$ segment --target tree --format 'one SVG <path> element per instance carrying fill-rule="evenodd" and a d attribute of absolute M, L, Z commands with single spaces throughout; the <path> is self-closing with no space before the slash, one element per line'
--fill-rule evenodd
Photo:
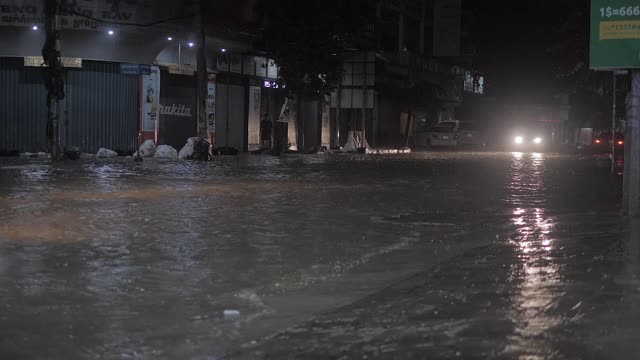
<path fill-rule="evenodd" d="M 353 49 L 355 37 L 364 22 L 369 6 L 365 0 L 345 1 L 341 0 L 311 1 L 287 0 L 264 0 L 266 20 L 264 35 L 265 48 L 279 67 L 279 82 L 286 85 L 290 92 L 304 99 L 320 98 L 334 89 L 341 74 L 341 64 L 339 55 L 346 50 Z"/>
<path fill-rule="evenodd" d="M 571 7 L 559 15 L 558 24 L 552 29 L 553 33 L 553 41 L 545 51 L 551 57 L 552 71 L 561 89 L 566 93 L 572 94 L 585 92 L 600 95 L 611 95 L 611 74 L 607 72 L 597 72 L 589 69 L 589 29 L 590 15 L 588 3 L 584 1 L 584 6 L 577 8 Z"/>

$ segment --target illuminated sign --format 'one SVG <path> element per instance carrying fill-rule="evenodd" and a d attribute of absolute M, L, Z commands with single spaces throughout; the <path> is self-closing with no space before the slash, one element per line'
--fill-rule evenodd
<path fill-rule="evenodd" d="M 281 86 L 278 85 L 279 84 L 275 81 L 264 80 L 263 83 L 263 87 L 266 88 L 270 88 L 277 89 Z M 280 87 L 286 88 L 285 84 Z"/>

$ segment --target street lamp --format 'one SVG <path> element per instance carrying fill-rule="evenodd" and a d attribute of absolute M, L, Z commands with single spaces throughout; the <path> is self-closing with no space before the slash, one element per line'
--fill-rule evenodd
<path fill-rule="evenodd" d="M 181 42 L 179 38 L 177 41 L 178 45 L 178 69 L 181 70 L 181 66 L 182 64 L 181 60 L 182 50 L 182 40 Z M 186 44 L 190 47 L 188 48 L 193 48 L 196 44 L 193 42 L 190 41 Z M 171 41 L 174 39 L 171 37 L 166 38 L 170 41 Z"/>
<path fill-rule="evenodd" d="M 168 37 L 167 38 L 168 41 L 172 41 L 174 39 L 170 36 Z"/>
<path fill-rule="evenodd" d="M 114 35 L 114 31 L 112 30 L 108 30 L 107 34 L 108 32 L 108 36 L 109 34 L 110 36 Z"/>
<path fill-rule="evenodd" d="M 36 31 L 37 29 L 38 31 L 38 26 L 37 25 L 33 25 L 32 30 Z"/>

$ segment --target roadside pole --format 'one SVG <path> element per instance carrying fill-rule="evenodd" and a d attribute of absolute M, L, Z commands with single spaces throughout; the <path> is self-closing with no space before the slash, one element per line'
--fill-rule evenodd
<path fill-rule="evenodd" d="M 206 1 L 200 0 L 199 4 L 200 8 L 198 19 L 199 33 L 198 32 L 199 37 L 197 53 L 197 67 L 196 71 L 197 91 L 196 97 L 197 101 L 197 135 L 203 139 L 208 139 L 207 105 L 208 93 L 208 78 L 205 47 L 206 43 L 205 25 Z"/>
<path fill-rule="evenodd" d="M 612 116 L 611 149 L 611 170 L 612 174 L 615 174 L 615 145 L 616 138 L 615 140 L 616 128 L 616 96 L 617 88 L 616 84 L 617 74 L 615 70 L 612 74 L 613 74 L 613 95 Z"/>
<path fill-rule="evenodd" d="M 640 70 L 634 69 L 631 73 L 631 91 L 627 98 L 627 127 L 625 141 L 624 177 L 623 190 L 624 194 L 623 209 L 626 214 L 632 217 L 640 217 Z"/>
<path fill-rule="evenodd" d="M 59 112 L 59 101 L 64 99 L 64 86 L 63 71 L 60 56 L 60 39 L 59 8 L 56 0 L 46 0 L 45 5 L 45 23 L 46 39 L 42 49 L 42 53 L 44 62 L 47 67 L 45 84 L 47 91 L 47 104 L 48 110 L 47 129 L 47 133 L 52 160 L 57 160 L 60 155 Z"/>
<path fill-rule="evenodd" d="M 640 56 L 640 29 L 637 25 L 640 21 L 640 4 L 634 0 L 591 0 L 589 68 L 595 70 L 631 69 L 631 88 L 626 98 L 627 122 L 624 147 L 623 212 L 630 217 L 640 217 Z M 613 137 L 615 140 L 615 127 L 613 127 Z"/>

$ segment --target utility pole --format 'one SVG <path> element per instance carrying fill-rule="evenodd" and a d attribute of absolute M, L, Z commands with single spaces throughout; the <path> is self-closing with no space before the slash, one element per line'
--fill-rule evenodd
<path fill-rule="evenodd" d="M 45 84 L 47 91 L 47 104 L 48 108 L 47 131 L 52 160 L 57 160 L 60 154 L 59 111 L 59 101 L 64 100 L 64 87 L 63 70 L 60 58 L 60 30 L 58 14 L 59 10 L 57 0 L 45 0 L 45 23 L 46 39 L 42 49 L 44 63 L 47 67 L 46 73 Z"/>
<path fill-rule="evenodd" d="M 617 88 L 616 84 L 617 74 L 614 70 L 613 75 L 613 94 L 612 117 L 612 130 L 611 134 L 612 138 L 611 143 L 611 170 L 612 174 L 615 174 L 615 156 L 616 136 L 615 138 L 616 130 L 616 96 Z"/>
<path fill-rule="evenodd" d="M 631 73 L 631 91 L 627 98 L 627 128 L 625 142 L 625 155 L 623 193 L 623 211 L 628 215 L 632 217 L 640 217 L 640 69 L 634 69 Z"/>
<path fill-rule="evenodd" d="M 198 136 L 204 139 L 208 139 L 207 116 L 207 100 L 208 96 L 207 81 L 207 68 L 205 48 L 206 46 L 205 23 L 206 3 L 204 0 L 200 0 L 199 23 L 199 36 L 197 58 L 197 95 L 198 123 L 197 121 Z"/>

